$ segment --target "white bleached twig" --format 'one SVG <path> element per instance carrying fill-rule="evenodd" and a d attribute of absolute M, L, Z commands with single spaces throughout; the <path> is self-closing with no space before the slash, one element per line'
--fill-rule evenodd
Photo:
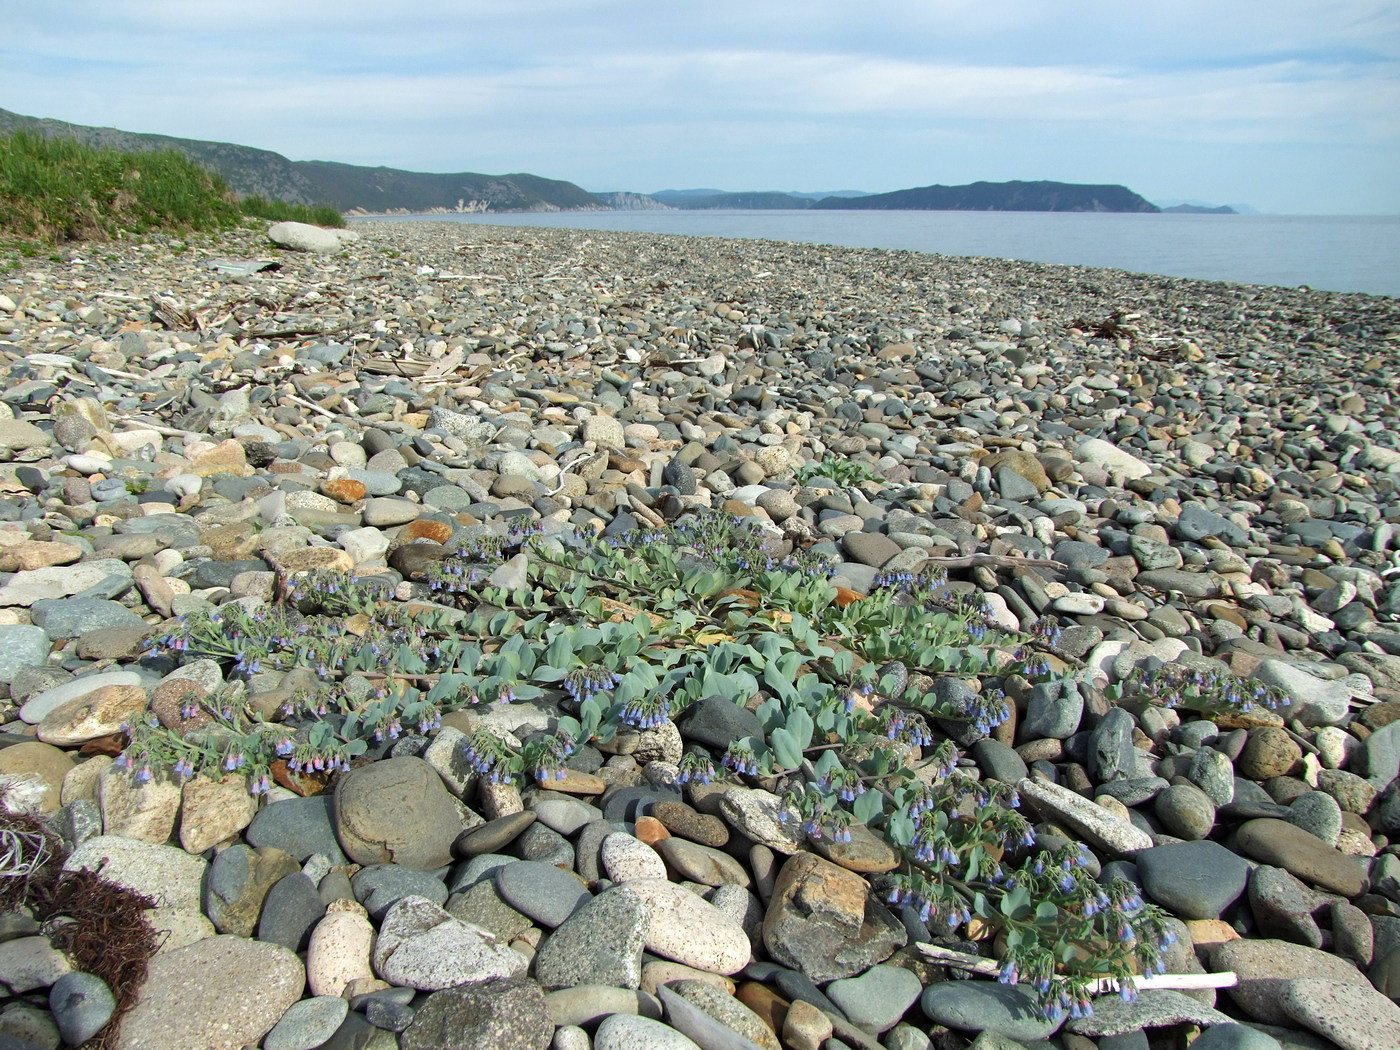
<path fill-rule="evenodd" d="M 337 418 L 335 414 L 331 411 L 299 397 L 291 394 L 283 394 L 282 396 L 327 418 L 333 420 Z"/>
<path fill-rule="evenodd" d="M 1167 974 L 1152 976 L 1134 976 L 1127 978 L 1099 978 L 1089 983 L 1088 989 L 1092 995 L 1117 991 L 1120 984 L 1129 984 L 1138 990 L 1157 989 L 1189 990 L 1232 987 L 1239 983 L 1235 972 L 1226 972 L 1199 974 Z M 923 954 L 940 963 L 984 976 L 995 977 L 1000 973 L 1000 965 L 992 960 L 926 943 L 919 942 L 915 945 Z"/>

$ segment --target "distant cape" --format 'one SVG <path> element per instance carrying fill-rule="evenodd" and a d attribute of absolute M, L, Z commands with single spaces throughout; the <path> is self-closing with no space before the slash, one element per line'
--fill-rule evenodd
<path fill-rule="evenodd" d="M 828 197 L 813 204 L 813 208 L 831 210 L 946 210 L 1076 212 L 1158 212 L 1160 208 L 1122 185 L 1094 185 L 1039 181 L 980 182 L 958 186 L 934 185 L 852 198 Z"/>

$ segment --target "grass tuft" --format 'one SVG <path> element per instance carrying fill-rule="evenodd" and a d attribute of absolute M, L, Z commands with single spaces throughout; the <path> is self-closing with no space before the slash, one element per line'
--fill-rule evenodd
<path fill-rule="evenodd" d="M 344 228 L 346 223 L 342 214 L 331 205 L 311 206 L 269 199 L 254 195 L 244 198 L 240 203 L 241 210 L 245 215 L 277 222 L 284 221 L 296 221 L 324 227 Z"/>
<path fill-rule="evenodd" d="M 0 270 L 10 269 L 61 244 L 86 241 L 107 241 L 158 232 L 191 233 L 229 229 L 248 217 L 277 221 L 301 221 L 325 227 L 345 227 L 343 216 L 332 207 L 300 205 L 253 196 L 239 202 L 222 178 L 175 151 L 129 152 L 86 145 L 74 139 L 22 131 L 0 138 Z"/>
<path fill-rule="evenodd" d="M 87 240 L 107 240 L 159 230 L 200 231 L 231 227 L 240 220 L 239 208 L 224 181 L 175 151 L 131 153 L 88 146 L 68 138 L 43 136 L 21 131 L 0 139 L 0 235 L 55 244 Z"/>

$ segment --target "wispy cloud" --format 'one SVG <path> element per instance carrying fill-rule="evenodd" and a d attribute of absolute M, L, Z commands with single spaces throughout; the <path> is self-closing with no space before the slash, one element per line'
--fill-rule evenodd
<path fill-rule="evenodd" d="M 437 170 L 532 170 L 604 189 L 685 185 L 891 188 L 971 177 L 1053 177 L 1127 182 L 1146 194 L 1256 200 L 1288 210 L 1400 210 L 1400 7 L 1371 0 L 1165 0 L 1128 9 L 1118 0 L 896 0 L 783 2 L 592 0 L 424 0 L 393 6 L 359 0 L 123 0 L 75 0 L 12 10 L 0 53 L 6 72 L 0 105 L 36 115 L 262 146 L 294 156 Z M 1342 165 L 1329 187 L 1289 174 L 1313 169 L 1321 149 Z"/>

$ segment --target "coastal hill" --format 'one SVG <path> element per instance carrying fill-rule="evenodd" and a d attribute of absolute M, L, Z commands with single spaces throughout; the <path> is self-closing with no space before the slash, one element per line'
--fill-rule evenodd
<path fill-rule="evenodd" d="M 172 149 L 188 156 L 199 165 L 220 175 L 240 197 L 253 195 L 300 204 L 328 204 L 343 212 L 409 212 L 604 210 L 609 205 L 574 184 L 527 174 L 489 175 L 468 172 L 444 174 L 426 173 L 316 161 L 293 161 L 275 152 L 240 145 L 132 132 L 29 117 L 0 109 L 0 135 L 27 129 L 47 136 L 62 135 L 90 145 L 135 152 Z"/>
<path fill-rule="evenodd" d="M 847 191 L 831 194 L 811 194 L 770 191 L 726 192 L 708 189 L 659 191 L 650 196 L 668 206 L 683 209 L 814 209 L 1040 211 L 1075 212 L 1157 212 L 1160 208 L 1123 186 L 1010 181 L 998 183 L 979 182 L 964 186 L 932 186 L 875 194 Z"/>
<path fill-rule="evenodd" d="M 984 210 L 1062 212 L 1158 212 L 1160 208 L 1123 186 L 1071 184 L 1049 181 L 992 183 L 979 181 L 968 185 L 956 186 L 935 185 L 852 198 L 829 197 L 812 204 L 815 209 L 907 210 Z"/>
<path fill-rule="evenodd" d="M 326 204 L 348 213 L 417 213 L 687 209 L 855 209 L 1104 212 L 1157 212 L 1160 208 L 1120 185 L 1085 185 L 1043 181 L 979 182 L 964 186 L 937 185 L 869 195 L 848 189 L 825 194 L 771 191 L 725 192 L 714 189 L 663 190 L 649 195 L 630 192 L 591 193 L 570 182 L 529 174 L 429 173 L 319 161 L 295 161 L 271 151 L 235 144 L 132 132 L 31 117 L 0 109 L 0 135 L 26 129 L 48 136 L 65 136 L 90 145 L 129 151 L 173 149 L 221 176 L 236 194 L 311 205 Z"/>

